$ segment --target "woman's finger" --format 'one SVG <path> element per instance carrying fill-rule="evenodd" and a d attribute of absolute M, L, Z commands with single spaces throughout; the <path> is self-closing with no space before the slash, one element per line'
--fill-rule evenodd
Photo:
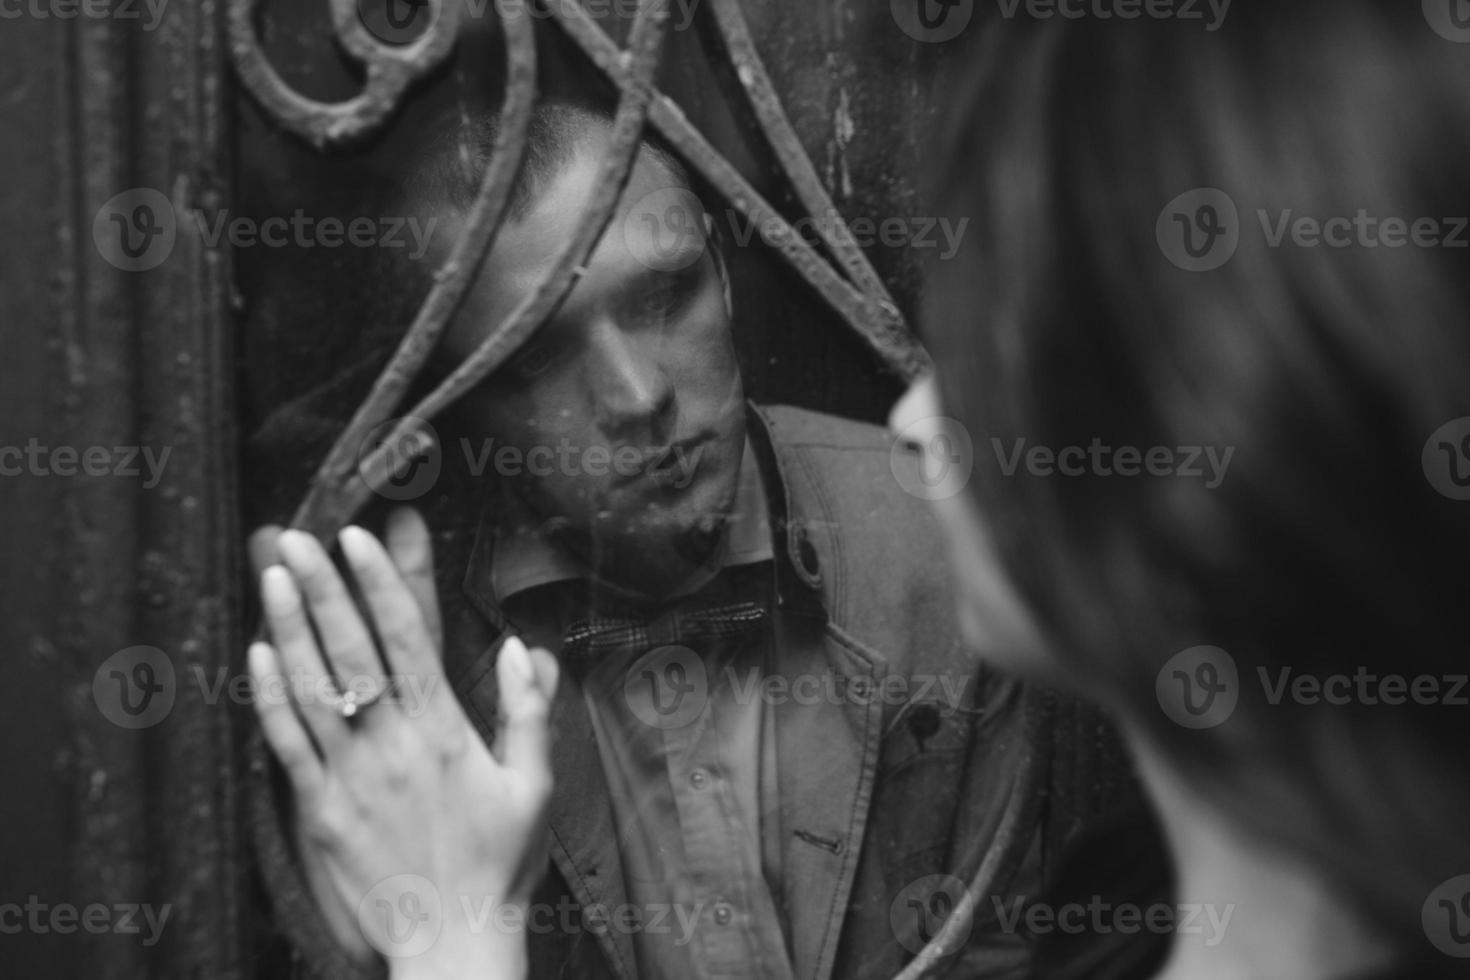
<path fill-rule="evenodd" d="M 549 788 L 551 779 L 551 740 L 549 719 L 555 680 L 555 663 L 551 661 L 551 689 L 543 688 L 538 681 L 538 668 L 524 644 L 518 637 L 511 636 L 502 645 L 496 666 L 499 694 L 499 721 L 495 755 L 501 763 L 525 777 L 538 780 Z"/>
<path fill-rule="evenodd" d="M 323 783 L 323 769 L 310 738 L 293 708 L 276 653 L 269 644 L 257 641 L 248 649 L 247 660 L 254 687 L 254 706 L 265 740 L 289 776 L 297 802 L 306 809 L 313 806 Z"/>
<path fill-rule="evenodd" d="M 386 548 L 401 577 L 418 603 L 425 623 L 437 646 L 443 643 L 442 624 L 435 581 L 432 541 L 429 530 L 421 515 L 414 509 L 405 507 L 396 509 L 389 515 L 385 535 Z"/>
<path fill-rule="evenodd" d="M 276 545 L 276 540 L 283 529 L 278 525 L 266 525 L 258 529 L 250 535 L 247 544 L 247 553 L 252 568 L 257 578 L 269 565 L 280 563 L 280 558 Z"/>
<path fill-rule="evenodd" d="M 347 736 L 345 722 L 329 699 L 335 686 L 320 653 L 298 589 L 290 571 L 280 564 L 267 567 L 261 577 L 261 596 L 269 633 L 280 656 L 288 681 L 286 688 L 297 698 L 297 708 L 323 756 L 329 760 L 342 751 Z"/>
<path fill-rule="evenodd" d="M 549 703 L 554 703 L 559 680 L 559 668 L 557 658 L 544 648 L 528 648 L 528 655 L 531 661 L 537 686 Z"/>
<path fill-rule="evenodd" d="M 327 553 L 312 534 L 289 529 L 278 536 L 277 543 L 282 558 L 296 578 L 305 597 L 310 617 L 320 635 L 328 667 L 338 680 L 340 690 L 362 691 L 365 684 L 375 687 L 385 682 L 373 638 L 362 618 L 350 593 Z"/>
<path fill-rule="evenodd" d="M 407 706 L 411 714 L 422 714 L 432 724 L 447 724 L 458 720 L 450 707 L 452 695 L 447 691 L 438 647 L 423 617 L 422 609 L 387 552 L 373 535 L 359 527 L 347 527 L 338 535 L 344 556 L 355 577 L 383 644 L 385 658 L 398 686 L 412 685 L 413 691 L 424 693 L 428 704 Z"/>

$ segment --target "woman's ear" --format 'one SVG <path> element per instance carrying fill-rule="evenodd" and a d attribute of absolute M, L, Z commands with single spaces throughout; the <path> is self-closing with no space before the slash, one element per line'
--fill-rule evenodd
<path fill-rule="evenodd" d="M 707 244 L 713 256 L 720 277 L 725 308 L 728 317 L 733 321 L 734 313 L 731 283 L 723 251 L 723 242 L 718 225 L 710 213 L 706 211 L 702 214 Z"/>

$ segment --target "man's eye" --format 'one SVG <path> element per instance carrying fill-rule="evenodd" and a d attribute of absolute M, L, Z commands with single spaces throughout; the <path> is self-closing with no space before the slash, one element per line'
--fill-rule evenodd
<path fill-rule="evenodd" d="M 560 351 L 560 346 L 552 343 L 539 343 L 528 348 L 518 355 L 511 363 L 511 369 L 516 376 L 523 379 L 533 379 L 543 374 L 553 366 Z"/>
<path fill-rule="evenodd" d="M 643 296 L 640 302 L 641 312 L 649 318 L 654 319 L 667 317 L 677 308 L 680 297 L 678 291 L 672 286 L 664 286 L 653 290 Z"/>
<path fill-rule="evenodd" d="M 697 290 L 699 285 L 698 279 L 692 276 L 685 276 L 659 284 L 645 293 L 638 299 L 638 311 L 643 318 L 650 321 L 666 320 L 680 312 Z"/>

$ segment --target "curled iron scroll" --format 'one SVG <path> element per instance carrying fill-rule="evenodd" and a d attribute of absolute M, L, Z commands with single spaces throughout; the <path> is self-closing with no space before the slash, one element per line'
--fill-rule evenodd
<path fill-rule="evenodd" d="M 335 35 L 346 51 L 363 65 L 365 75 L 364 88 L 356 97 L 342 103 L 325 103 L 303 96 L 288 85 L 270 63 L 256 33 L 254 21 L 262 0 L 231 0 L 227 22 L 231 56 L 237 74 L 249 92 L 275 121 L 319 149 L 353 142 L 377 131 L 401 105 L 408 90 L 442 63 L 453 48 L 461 25 L 463 6 L 450 0 L 431 0 L 431 21 L 425 33 L 408 46 L 388 47 L 373 37 L 359 19 L 355 0 L 329 0 Z"/>

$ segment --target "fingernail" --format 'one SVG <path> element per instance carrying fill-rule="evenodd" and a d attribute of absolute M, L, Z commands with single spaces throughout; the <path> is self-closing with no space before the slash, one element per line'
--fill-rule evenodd
<path fill-rule="evenodd" d="M 295 607 L 299 599 L 294 580 L 290 572 L 282 565 L 272 565 L 261 574 L 261 588 L 262 600 L 268 612 L 274 614 L 283 614 L 291 612 Z"/>
<path fill-rule="evenodd" d="M 364 529 L 355 525 L 348 525 L 338 532 L 338 539 L 344 555 L 352 562 L 359 563 L 367 559 L 369 553 L 371 535 Z"/>
<path fill-rule="evenodd" d="M 517 636 L 512 636 L 503 643 L 501 656 L 506 658 L 506 666 L 509 673 L 514 679 L 524 686 L 529 686 L 534 683 L 534 675 L 530 665 L 528 653 L 523 641 Z"/>
<path fill-rule="evenodd" d="M 303 566 L 311 562 L 313 555 L 310 536 L 298 530 L 288 530 L 282 532 L 277 538 L 277 549 L 282 558 L 289 564 L 296 566 Z"/>
<path fill-rule="evenodd" d="M 273 651 L 269 644 L 262 641 L 254 641 L 249 646 L 247 652 L 247 662 L 253 675 L 258 678 L 266 676 L 274 670 L 275 664 Z M 253 695 L 253 689 L 255 685 L 251 685 Z"/>

